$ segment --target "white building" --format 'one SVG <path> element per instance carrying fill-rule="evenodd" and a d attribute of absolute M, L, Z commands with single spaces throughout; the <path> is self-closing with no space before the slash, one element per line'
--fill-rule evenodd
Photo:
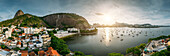
<path fill-rule="evenodd" d="M 0 56 L 7 56 L 9 52 L 2 49 L 0 49 Z"/>
<path fill-rule="evenodd" d="M 6 38 L 11 37 L 11 32 L 10 31 L 6 31 L 5 34 Z"/>
<path fill-rule="evenodd" d="M 67 31 L 78 31 L 80 29 L 74 28 L 68 28 Z"/>
<path fill-rule="evenodd" d="M 56 32 L 58 33 L 56 34 L 67 34 L 69 32 L 67 31 L 60 30 Z"/>

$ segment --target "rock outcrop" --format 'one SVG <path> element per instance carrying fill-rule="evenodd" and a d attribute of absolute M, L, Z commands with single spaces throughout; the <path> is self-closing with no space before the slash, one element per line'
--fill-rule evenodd
<path fill-rule="evenodd" d="M 59 28 L 64 28 L 67 27 L 65 28 L 69 27 L 73 27 L 81 29 L 86 29 L 90 27 L 90 26 L 87 20 L 81 16 L 71 13 L 58 13 L 54 14 L 48 15 L 43 18 L 48 24 Z"/>
<path fill-rule="evenodd" d="M 18 10 L 14 17 L 14 18 L 18 16 L 24 15 L 24 12 L 22 10 Z"/>

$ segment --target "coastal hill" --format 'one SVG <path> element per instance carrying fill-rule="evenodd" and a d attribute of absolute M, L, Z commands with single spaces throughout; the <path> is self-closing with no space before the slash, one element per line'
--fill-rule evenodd
<path fill-rule="evenodd" d="M 77 15 L 73 13 L 57 13 L 55 14 L 51 14 L 43 17 L 43 21 L 44 19 L 48 24 L 49 22 L 49 26 L 50 25 L 61 28 L 73 27 L 81 29 L 85 29 L 90 27 L 90 26 L 87 20 L 81 16 Z"/>
<path fill-rule="evenodd" d="M 77 15 L 73 13 L 58 13 L 47 15 L 43 17 L 39 17 L 34 15 L 28 14 L 23 14 L 25 13 L 21 10 L 18 10 L 13 19 L 10 19 L 0 22 L 0 26 L 5 26 L 3 27 L 11 25 L 16 25 L 21 24 L 19 25 L 23 27 L 24 26 L 40 27 L 43 26 L 47 27 L 51 27 L 66 28 L 73 27 L 81 29 L 86 29 L 90 27 L 90 25 L 86 19 L 81 16 Z"/>

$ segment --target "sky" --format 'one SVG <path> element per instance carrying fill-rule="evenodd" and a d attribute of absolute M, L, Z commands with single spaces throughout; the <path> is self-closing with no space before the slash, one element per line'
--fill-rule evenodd
<path fill-rule="evenodd" d="M 12 19 L 17 11 L 21 9 L 24 13 L 27 13 L 39 16 L 44 16 L 49 14 L 58 13 L 75 13 L 79 15 L 84 17 L 90 24 L 96 23 L 105 24 L 113 24 L 116 22 L 126 23 L 133 24 L 139 24 L 148 23 L 156 25 L 170 25 L 170 0 L 0 0 L 0 21 L 3 21 L 8 19 Z"/>

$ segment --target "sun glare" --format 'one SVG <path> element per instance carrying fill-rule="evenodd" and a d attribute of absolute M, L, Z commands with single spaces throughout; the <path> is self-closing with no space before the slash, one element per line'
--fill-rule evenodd
<path fill-rule="evenodd" d="M 113 17 L 109 15 L 104 15 L 103 18 L 103 22 L 108 25 L 112 24 L 113 22 L 114 24 Z"/>

